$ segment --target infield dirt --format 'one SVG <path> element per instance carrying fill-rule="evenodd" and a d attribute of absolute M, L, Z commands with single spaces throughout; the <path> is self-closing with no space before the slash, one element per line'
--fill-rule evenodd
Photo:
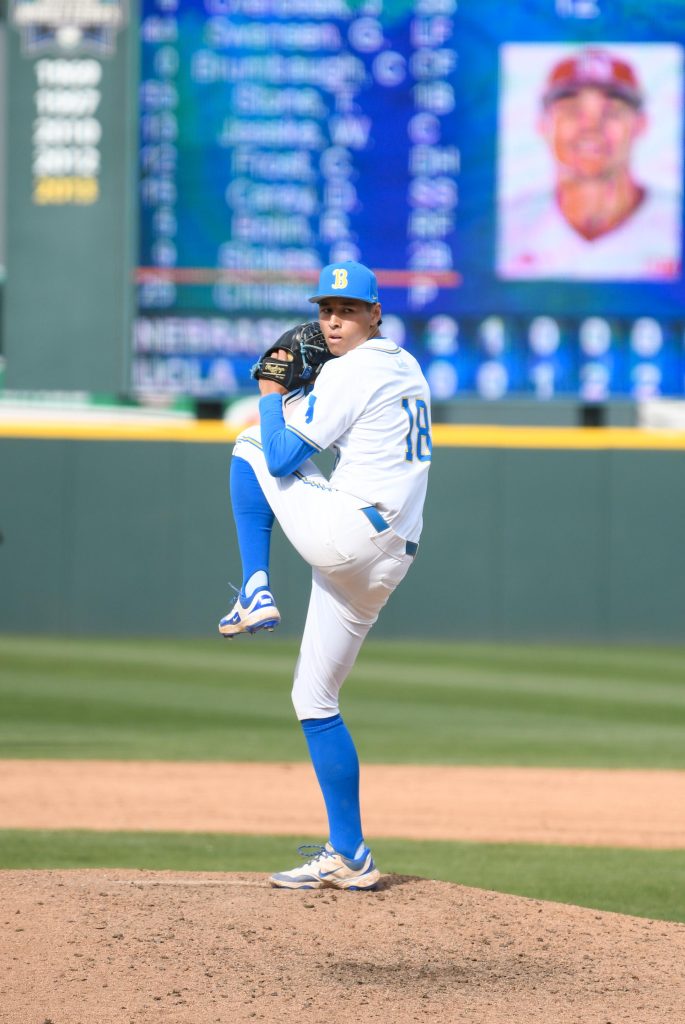
<path fill-rule="evenodd" d="M 364 765 L 362 773 L 362 800 L 367 836 L 495 842 L 523 842 L 670 849 L 685 849 L 685 771 L 568 769 L 562 768 L 380 765 Z M 176 831 L 321 836 L 325 821 L 322 802 L 311 765 L 300 763 L 195 763 L 90 761 L 0 760 L 0 820 L 5 828 L 18 828 Z"/>
<path fill-rule="evenodd" d="M 416 878 L 385 876 L 377 894 L 271 891 L 265 875 L 111 871 L 0 871 L 0 1024 L 241 1024 L 258 1020 L 283 1024 L 407 1024 L 424 1021 L 451 1024 L 681 1024 L 685 1021 L 685 926 L 543 902 Z M 685 846 L 685 827 L 674 809 L 683 804 L 685 773 L 543 769 L 370 766 L 364 770 L 364 790 L 373 834 L 641 846 Z M 9 761 L 0 763 L 0 812 L 4 827 L 245 831 L 317 834 L 322 827 L 322 808 L 309 766 Z M 297 802 L 283 800 L 296 787 Z"/>

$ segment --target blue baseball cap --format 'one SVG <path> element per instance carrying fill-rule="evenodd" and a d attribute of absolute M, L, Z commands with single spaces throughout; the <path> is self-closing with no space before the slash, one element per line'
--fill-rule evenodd
<path fill-rule="evenodd" d="M 370 303 L 378 303 L 378 287 L 375 274 L 367 267 L 357 262 L 349 260 L 328 265 L 321 270 L 318 285 L 317 294 L 309 298 L 309 302 L 319 302 L 322 298 L 342 296 Z"/>

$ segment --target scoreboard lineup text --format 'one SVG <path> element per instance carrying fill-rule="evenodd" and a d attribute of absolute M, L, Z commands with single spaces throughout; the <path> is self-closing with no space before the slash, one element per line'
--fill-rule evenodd
<path fill-rule="evenodd" d="M 518 98 L 502 69 L 505 48 L 531 65 L 530 96 L 548 71 L 550 54 L 570 55 L 590 45 L 634 57 L 651 93 L 653 115 L 681 92 L 685 13 L 643 1 L 532 0 L 523 11 L 488 0 L 157 0 L 142 0 L 139 183 L 140 240 L 132 363 L 133 389 L 226 398 L 248 388 L 254 357 L 284 329 L 313 315 L 306 298 L 322 264 L 359 258 L 378 274 L 387 333 L 417 355 L 439 400 L 466 394 L 491 399 L 514 395 L 599 401 L 614 396 L 682 395 L 685 390 L 685 323 L 682 263 L 671 261 L 669 278 L 629 281 L 606 278 L 508 281 L 497 270 L 498 224 L 508 169 L 506 114 Z M 668 137 L 664 149 L 669 166 L 655 185 L 669 192 L 671 227 L 682 243 L 682 119 L 667 110 L 650 130 Z M 525 178 L 526 153 L 511 173 Z M 658 66 L 668 67 L 669 82 L 658 78 Z"/>

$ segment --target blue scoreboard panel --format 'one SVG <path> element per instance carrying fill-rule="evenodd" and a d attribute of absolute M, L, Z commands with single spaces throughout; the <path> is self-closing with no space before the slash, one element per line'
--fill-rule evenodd
<path fill-rule="evenodd" d="M 685 279 L 683 275 L 683 160 L 685 5 L 677 0 L 458 0 L 142 0 L 140 101 L 138 309 L 133 340 L 133 385 L 136 390 L 224 398 L 252 388 L 249 371 L 258 354 L 286 328 L 313 315 L 307 298 L 323 264 L 357 258 L 377 271 L 387 333 L 419 357 L 435 398 L 529 396 L 600 401 L 612 397 L 682 396 L 685 389 Z"/>

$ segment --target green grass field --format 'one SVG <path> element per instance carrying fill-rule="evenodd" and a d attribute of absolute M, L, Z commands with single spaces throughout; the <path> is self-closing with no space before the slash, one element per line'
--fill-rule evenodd
<path fill-rule="evenodd" d="M 492 764 L 685 769 L 685 649 L 409 643 L 370 640 L 345 688 L 343 710 L 357 741 L 362 762 Z M 306 749 L 290 705 L 289 688 L 298 645 L 266 636 L 225 643 L 218 640 L 113 640 L 0 636 L 0 758 L 62 758 L 226 760 L 306 760 Z M 685 851 L 645 851 L 379 840 L 374 845 L 384 870 L 443 879 L 530 896 L 685 922 Z M 204 870 L 268 870 L 290 863 L 294 842 L 322 837 L 267 837 L 0 831 L 0 867 L 128 866 Z"/>
<path fill-rule="evenodd" d="M 381 763 L 488 764 L 685 768 L 685 649 L 606 648 L 380 642 L 370 639 L 344 689 L 343 708 L 364 761 Z M 234 640 L 76 640 L 64 638 L 0 638 L 0 755 L 4 757 L 75 757 L 204 760 L 305 760 L 306 751 L 288 696 L 298 645 L 267 636 Z"/>

